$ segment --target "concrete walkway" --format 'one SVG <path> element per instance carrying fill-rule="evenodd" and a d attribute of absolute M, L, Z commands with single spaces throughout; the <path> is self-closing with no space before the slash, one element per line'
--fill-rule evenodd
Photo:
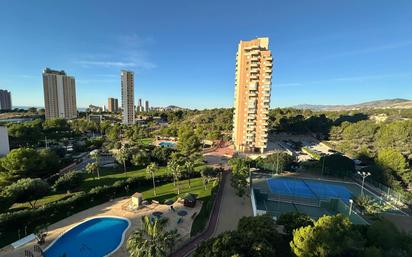
<path fill-rule="evenodd" d="M 250 197 L 246 196 L 242 198 L 238 197 L 235 192 L 230 183 L 231 179 L 231 173 L 227 174 L 227 178 L 225 181 L 222 199 L 221 205 L 218 218 L 217 226 L 215 230 L 214 236 L 216 236 L 223 232 L 237 229 L 237 225 L 240 219 L 245 216 L 252 216 L 253 214 Z"/>

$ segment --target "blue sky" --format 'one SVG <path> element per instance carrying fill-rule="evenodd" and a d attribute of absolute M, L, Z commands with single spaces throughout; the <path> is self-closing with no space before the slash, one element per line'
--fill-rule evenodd
<path fill-rule="evenodd" d="M 350 104 L 365 101 L 389 98 L 412 98 L 412 1 L 339 0 L 269 0 L 265 1 L 223 0 L 196 1 L 190 0 L 113 1 L 59 0 L 1 0 L 0 5 L 0 87 L 12 91 L 14 106 L 43 106 L 43 94 L 41 73 L 44 68 L 64 69 L 67 73 L 76 77 L 78 107 L 84 107 L 90 104 L 107 105 L 107 97 L 120 97 L 120 69 L 135 70 L 136 98 L 148 99 L 154 106 L 175 105 L 194 108 L 231 107 L 233 103 L 235 57 L 238 40 L 248 40 L 258 36 L 270 37 L 270 47 L 276 63 L 273 71 L 271 107 L 281 107 L 299 104 Z"/>

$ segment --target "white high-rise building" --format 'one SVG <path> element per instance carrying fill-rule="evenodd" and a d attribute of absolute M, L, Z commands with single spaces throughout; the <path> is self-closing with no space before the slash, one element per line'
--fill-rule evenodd
<path fill-rule="evenodd" d="M 121 70 L 121 95 L 122 99 L 123 119 L 123 124 L 130 125 L 130 124 L 134 124 L 135 117 L 134 104 L 134 73 L 130 71 Z"/>
<path fill-rule="evenodd" d="M 53 70 L 46 68 L 43 72 L 44 100 L 45 102 L 45 113 L 46 119 L 53 119 L 58 118 L 69 119 L 73 119 L 77 117 L 76 95 L 75 82 L 75 78 L 71 76 L 67 76 L 64 71 L 59 71 Z"/>
<path fill-rule="evenodd" d="M 0 156 L 3 156 L 8 154 L 10 150 L 9 143 L 7 127 L 3 126 L 0 126 Z"/>

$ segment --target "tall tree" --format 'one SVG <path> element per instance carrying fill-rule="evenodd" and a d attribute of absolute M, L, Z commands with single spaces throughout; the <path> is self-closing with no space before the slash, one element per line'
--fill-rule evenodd
<path fill-rule="evenodd" d="M 349 219 L 340 214 L 333 216 L 323 216 L 315 222 L 313 226 L 309 225 L 295 230 L 293 234 L 293 240 L 290 244 L 293 253 L 299 257 L 319 257 L 342 256 L 349 256 L 347 254 L 356 250 L 362 245 L 361 237 L 358 231 L 354 230 L 352 225 Z"/>
<path fill-rule="evenodd" d="M 156 163 L 152 162 L 146 168 L 147 175 L 152 178 L 153 186 L 154 195 L 156 196 L 156 189 L 155 178 L 156 174 L 158 171 L 158 167 Z"/>
<path fill-rule="evenodd" d="M 25 178 L 26 179 L 21 179 L 14 183 L 4 188 L 2 194 L 13 200 L 15 202 L 21 203 L 25 202 L 29 202 L 32 208 L 35 208 L 36 201 L 40 198 L 46 195 L 50 192 L 50 186 L 44 181 L 38 178 L 37 179 Z"/>
<path fill-rule="evenodd" d="M 202 147 L 202 145 L 199 139 L 195 134 L 193 128 L 192 128 L 188 126 L 184 126 L 179 130 L 177 147 L 181 154 L 187 157 L 190 157 L 201 151 Z"/>
<path fill-rule="evenodd" d="M 98 179 L 100 179 L 100 152 L 97 150 L 95 150 L 90 153 L 90 156 L 93 161 L 94 160 L 96 172 L 97 172 Z"/>
<path fill-rule="evenodd" d="M 184 169 L 185 167 L 184 171 L 188 178 L 189 189 L 190 187 L 191 189 L 191 175 L 192 175 L 194 171 L 195 163 L 193 161 L 189 160 L 188 160 L 185 162 Z"/>
<path fill-rule="evenodd" d="M 126 147 L 122 147 L 121 149 L 114 154 L 116 161 L 122 164 L 124 173 L 128 172 L 127 171 L 126 163 L 130 157 L 130 152 Z"/>
<path fill-rule="evenodd" d="M 97 163 L 95 162 L 90 162 L 92 163 L 88 163 L 85 168 L 86 172 L 87 172 L 93 175 L 94 177 L 96 173 L 97 173 L 98 177 L 99 178 L 100 178 L 99 174 L 97 172 L 98 170 Z"/>

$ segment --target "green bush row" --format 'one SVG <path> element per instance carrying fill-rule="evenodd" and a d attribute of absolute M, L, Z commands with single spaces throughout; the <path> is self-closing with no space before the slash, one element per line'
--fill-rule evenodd
<path fill-rule="evenodd" d="M 99 186 L 94 188 L 88 192 L 82 192 L 76 193 L 72 196 L 66 199 L 50 203 L 35 209 L 28 209 L 15 212 L 11 212 L 0 214 L 0 247 L 7 245 L 19 239 L 19 230 L 22 237 L 25 230 L 29 234 L 34 232 L 39 228 L 47 226 L 60 220 L 91 207 L 104 203 L 114 198 L 129 195 L 133 192 L 146 190 L 152 187 L 152 180 L 144 177 L 136 177 L 125 180 L 117 181 L 111 186 Z M 168 174 L 156 177 L 156 180 L 159 185 L 172 182 L 174 178 Z M 199 172 L 192 175 L 199 176 Z"/>

